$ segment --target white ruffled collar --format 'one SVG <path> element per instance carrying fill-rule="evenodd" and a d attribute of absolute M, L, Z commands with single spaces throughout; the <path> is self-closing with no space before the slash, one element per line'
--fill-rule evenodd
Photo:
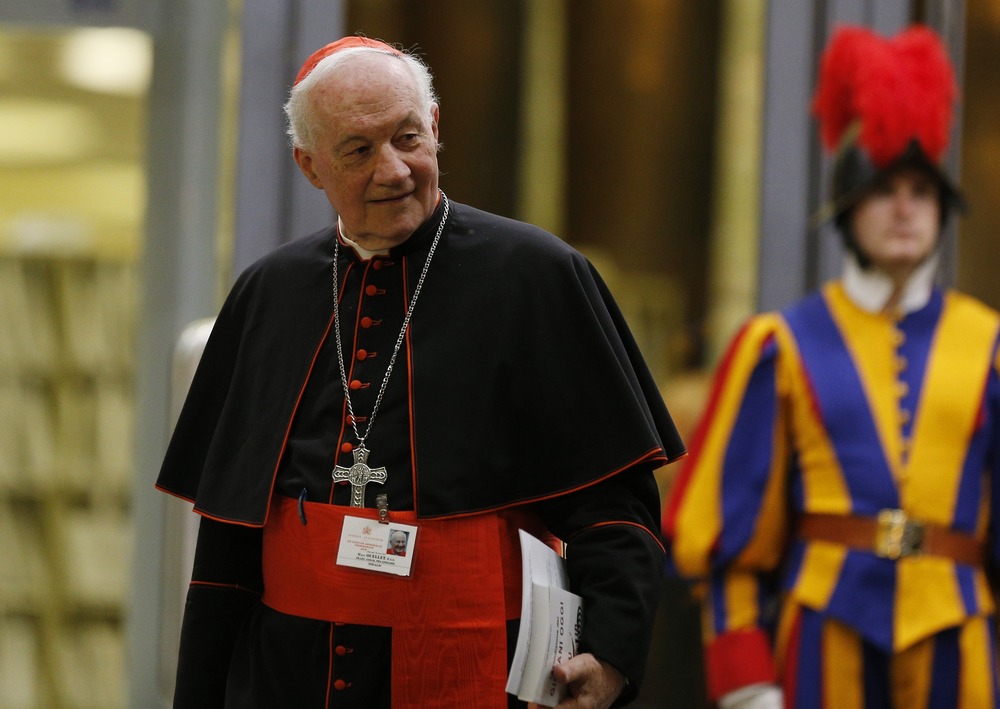
<path fill-rule="evenodd" d="M 874 268 L 862 269 L 853 255 L 846 256 L 841 282 L 848 297 L 860 308 L 871 313 L 878 313 L 884 311 L 894 291 L 893 281 L 884 273 Z M 912 274 L 905 285 L 896 309 L 902 314 L 907 314 L 922 309 L 929 302 L 934 286 L 940 256 L 935 253 L 930 256 Z"/>

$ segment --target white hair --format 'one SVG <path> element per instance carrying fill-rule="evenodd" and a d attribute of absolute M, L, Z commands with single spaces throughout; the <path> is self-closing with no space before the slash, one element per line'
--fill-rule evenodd
<path fill-rule="evenodd" d="M 424 113 L 429 116 L 432 114 L 432 107 L 439 101 L 433 86 L 432 74 L 428 66 L 419 58 L 411 54 L 404 53 L 398 54 L 374 47 L 353 47 L 336 52 L 322 59 L 309 74 L 291 89 L 288 99 L 284 105 L 287 124 L 286 131 L 293 147 L 308 151 L 315 148 L 316 140 L 321 127 L 316 119 L 313 102 L 311 100 L 312 90 L 341 65 L 362 53 L 379 54 L 395 58 L 403 62 L 414 79 Z"/>

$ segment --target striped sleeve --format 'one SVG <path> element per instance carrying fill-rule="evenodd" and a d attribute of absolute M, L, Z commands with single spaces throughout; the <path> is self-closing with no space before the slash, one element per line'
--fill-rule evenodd
<path fill-rule="evenodd" d="M 691 445 L 691 454 L 668 499 L 662 526 L 669 553 L 668 570 L 698 585 L 704 592 L 704 635 L 709 688 L 713 698 L 745 684 L 773 680 L 773 668 L 765 627 L 773 573 L 779 565 L 786 535 L 788 447 L 786 429 L 788 387 L 781 366 L 781 344 L 789 335 L 779 316 L 769 314 L 753 317 L 735 338 L 718 369 L 710 398 Z"/>
<path fill-rule="evenodd" d="M 986 405 L 983 410 L 989 415 L 988 422 L 991 428 L 990 435 L 990 447 L 988 456 L 990 483 L 990 500 L 987 525 L 990 536 L 989 545 L 991 552 L 990 564 L 993 578 L 997 578 L 997 570 L 1000 570 L 1000 526 L 997 522 L 1000 518 L 1000 342 L 994 345 L 993 365 L 990 372 L 985 391 Z"/>

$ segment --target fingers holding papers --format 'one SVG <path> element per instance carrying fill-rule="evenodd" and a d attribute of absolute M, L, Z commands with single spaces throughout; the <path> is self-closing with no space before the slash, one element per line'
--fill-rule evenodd
<path fill-rule="evenodd" d="M 553 668 L 553 677 L 559 682 L 568 686 L 569 695 L 557 705 L 557 709 L 608 709 L 627 684 L 626 678 L 616 669 L 609 664 L 599 660 L 590 653 L 583 653 Z M 529 703 L 529 709 L 542 709 L 537 704 Z"/>

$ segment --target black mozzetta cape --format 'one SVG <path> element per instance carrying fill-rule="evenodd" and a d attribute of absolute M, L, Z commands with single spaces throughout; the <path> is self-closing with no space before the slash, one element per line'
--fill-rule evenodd
<path fill-rule="evenodd" d="M 596 271 L 582 255 L 544 230 L 451 202 L 451 212 L 425 279 L 397 367 L 407 367 L 411 388 L 414 507 L 422 519 L 459 515 L 554 497 L 590 485 L 643 462 L 647 470 L 685 454 L 683 445 L 621 314 Z M 195 510 L 218 521 L 263 526 L 294 414 L 322 342 L 332 335 L 333 298 L 332 279 L 335 227 L 277 248 L 241 275 L 220 313 L 178 421 L 157 482 L 159 488 L 195 502 Z M 411 295 L 443 213 L 443 199 L 433 216 L 390 255 L 406 258 Z M 341 272 L 355 256 L 349 248 L 340 248 Z"/>

